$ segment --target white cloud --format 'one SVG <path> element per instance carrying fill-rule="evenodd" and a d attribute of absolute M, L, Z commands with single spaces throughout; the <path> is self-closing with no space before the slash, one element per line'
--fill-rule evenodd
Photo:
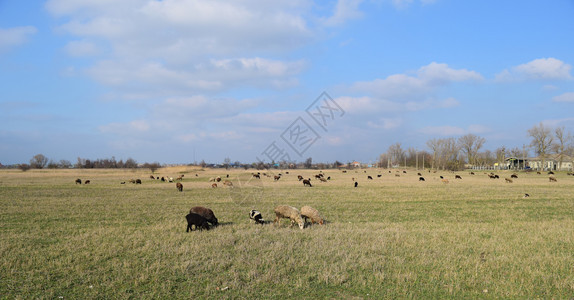
<path fill-rule="evenodd" d="M 27 41 L 29 37 L 37 32 L 36 28 L 32 26 L 26 26 L 22 27 L 5 28 L 7 29 L 0 28 L 0 52 L 2 52 L 16 46 L 23 44 Z"/>
<path fill-rule="evenodd" d="M 533 80 L 568 80 L 573 78 L 570 73 L 571 65 L 555 58 L 542 58 L 540 59 L 536 59 L 527 63 L 512 67 L 510 70 L 506 69 L 495 76 L 496 81 L 510 81 Z"/>
<path fill-rule="evenodd" d="M 555 102 L 563 102 L 574 103 L 574 92 L 569 92 L 553 97 L 552 101 L 553 100 Z"/>
<path fill-rule="evenodd" d="M 99 52 L 98 48 L 96 44 L 89 41 L 83 40 L 79 40 L 77 41 L 70 41 L 65 47 L 66 52 L 70 55 L 73 56 L 80 57 L 89 56 L 93 56 L 99 54 Z"/>
<path fill-rule="evenodd" d="M 359 8 L 359 6 L 362 2 L 362 0 L 338 0 L 334 11 L 333 15 L 326 19 L 323 23 L 327 26 L 337 26 L 343 24 L 349 20 L 361 18 L 363 14 L 362 13 Z"/>
<path fill-rule="evenodd" d="M 353 91 L 367 93 L 375 95 L 385 98 L 401 98 L 419 96 L 430 92 L 441 86 L 445 86 L 452 82 L 469 81 L 475 81 L 484 79 L 480 74 L 474 71 L 470 71 L 465 69 L 453 69 L 444 64 L 434 62 L 426 66 L 421 67 L 416 71 L 415 76 L 411 76 L 403 74 L 397 74 L 391 75 L 383 79 L 376 79 L 372 81 L 362 82 L 355 83 L 351 88 Z"/>

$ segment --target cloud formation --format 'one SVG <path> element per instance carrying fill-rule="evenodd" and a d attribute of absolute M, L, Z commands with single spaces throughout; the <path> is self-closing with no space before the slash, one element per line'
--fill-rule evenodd
<path fill-rule="evenodd" d="M 533 60 L 527 63 L 523 64 L 504 70 L 495 76 L 496 81 L 511 81 L 534 80 L 569 80 L 573 78 L 570 72 L 572 66 L 558 59 L 550 57 L 552 58 L 542 58 Z"/>
<path fill-rule="evenodd" d="M 37 33 L 37 29 L 32 26 L 25 26 L 23 27 L 0 28 L 0 53 L 1 53 L 10 49 L 18 46 L 28 41 L 29 37 Z"/>

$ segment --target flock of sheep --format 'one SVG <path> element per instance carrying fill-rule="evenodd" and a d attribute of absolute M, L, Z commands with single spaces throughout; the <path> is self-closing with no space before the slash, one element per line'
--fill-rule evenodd
<path fill-rule="evenodd" d="M 291 220 L 291 226 L 297 224 L 300 229 L 304 229 L 309 220 L 312 225 L 316 223 L 322 225 L 324 224 L 324 219 L 321 215 L 318 210 L 309 206 L 303 206 L 300 211 L 294 207 L 286 205 L 279 205 L 274 210 L 276 217 L 273 223 L 279 225 L 282 218 Z M 210 225 L 216 227 L 219 223 L 212 210 L 208 208 L 200 206 L 194 206 L 186 216 L 187 224 L 186 232 L 197 230 L 210 229 Z M 251 210 L 249 213 L 249 218 L 257 224 L 267 224 L 259 210 Z"/>

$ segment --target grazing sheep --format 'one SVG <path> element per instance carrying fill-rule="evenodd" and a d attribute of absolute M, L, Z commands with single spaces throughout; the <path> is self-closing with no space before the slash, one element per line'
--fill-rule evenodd
<path fill-rule="evenodd" d="M 255 223 L 260 224 L 265 224 L 265 220 L 263 218 L 261 213 L 257 210 L 251 210 L 249 215 L 250 219 L 254 221 Z"/>
<path fill-rule="evenodd" d="M 279 223 L 281 218 L 287 218 L 291 220 L 291 226 L 292 226 L 296 223 L 298 224 L 300 229 L 304 229 L 304 223 L 301 215 L 298 209 L 297 208 L 286 205 L 278 205 L 274 210 L 276 217 L 274 223 Z"/>
<path fill-rule="evenodd" d="M 214 214 L 212 210 L 208 208 L 200 206 L 195 206 L 190 209 L 190 213 L 194 213 L 199 215 L 206 219 L 209 223 L 215 226 L 219 225 L 218 224 L 218 221 Z"/>
<path fill-rule="evenodd" d="M 174 181 L 173 177 L 169 177 L 168 180 L 168 182 L 173 183 L 171 182 L 175 182 Z"/>
<path fill-rule="evenodd" d="M 83 183 L 86 184 L 90 184 L 91 181 L 89 180 L 87 180 Z"/>
<path fill-rule="evenodd" d="M 324 223 L 324 220 L 316 209 L 309 206 L 303 206 L 301 209 L 301 215 L 304 219 L 306 224 L 308 218 L 309 219 L 311 220 L 311 224 L 317 223 L 321 225 L 325 224 Z"/>
<path fill-rule="evenodd" d="M 176 187 L 179 192 L 182 192 L 183 188 L 183 187 L 182 183 L 178 182 L 177 184 L 176 182 Z"/>
<path fill-rule="evenodd" d="M 518 178 L 517 174 L 513 174 L 512 173 L 511 178 L 517 179 Z"/>
<path fill-rule="evenodd" d="M 449 180 L 445 178 L 441 180 L 444 184 L 448 184 L 449 182 Z"/>
<path fill-rule="evenodd" d="M 181 181 L 182 181 L 184 176 L 184 174 L 180 175 L 180 176 L 175 179 Z"/>
<path fill-rule="evenodd" d="M 422 177 L 419 177 L 419 181 L 425 181 L 424 177 L 420 176 Z"/>
<path fill-rule="evenodd" d="M 164 182 L 166 181 L 165 177 L 161 177 L 161 181 Z"/>
<path fill-rule="evenodd" d="M 312 187 L 311 181 L 310 177 L 309 179 L 304 179 L 303 182 L 304 186 L 307 186 Z"/>
<path fill-rule="evenodd" d="M 212 177 L 212 178 L 209 179 L 209 182 L 215 182 L 216 180 L 216 179 Z"/>
<path fill-rule="evenodd" d="M 419 171 L 417 174 L 418 176 L 422 176 L 422 175 Z"/>
<path fill-rule="evenodd" d="M 302 181 L 304 178 L 300 175 L 297 176 L 299 181 Z"/>
<path fill-rule="evenodd" d="M 523 198 L 527 198 L 531 196 L 527 193 L 525 193 L 523 197 Z"/>
<path fill-rule="evenodd" d="M 396 177 L 400 177 L 400 174 L 396 173 L 395 176 Z"/>
<path fill-rule="evenodd" d="M 358 187 L 358 182 L 354 182 L 354 186 L 355 188 Z"/>
<path fill-rule="evenodd" d="M 372 180 L 373 179 L 372 176 L 368 175 L 370 176 L 367 176 L 368 181 L 369 180 Z"/>
<path fill-rule="evenodd" d="M 252 174 L 252 177 L 258 179 L 260 179 L 260 174 Z"/>
<path fill-rule="evenodd" d="M 142 183 L 141 179 L 136 179 L 135 182 L 137 184 L 142 184 Z"/>
<path fill-rule="evenodd" d="M 210 186 L 213 188 L 217 188 L 217 183 L 214 183 Z"/>
<path fill-rule="evenodd" d="M 403 173 L 406 174 L 408 172 L 405 170 L 403 170 Z"/>
<path fill-rule="evenodd" d="M 494 176 L 495 179 L 499 179 L 500 178 L 499 175 L 494 175 Z"/>
<path fill-rule="evenodd" d="M 475 173 L 473 172 L 468 173 L 471 175 L 475 175 Z"/>
<path fill-rule="evenodd" d="M 79 178 L 75 180 L 75 184 L 82 184 L 81 178 L 80 180 Z"/>
<path fill-rule="evenodd" d="M 208 222 L 205 218 L 198 214 L 194 213 L 189 213 L 186 217 L 187 221 L 187 225 L 186 232 L 193 231 L 192 225 L 196 225 L 195 226 L 196 231 L 199 227 L 199 231 L 200 230 L 204 229 L 209 230 L 209 227 Z"/>
<path fill-rule="evenodd" d="M 379 179 L 382 175 L 383 174 L 378 174 L 377 176 Z"/>
<path fill-rule="evenodd" d="M 221 177 L 219 176 L 217 176 L 216 179 L 217 182 L 220 182 L 221 181 Z"/>
<path fill-rule="evenodd" d="M 505 182 L 508 183 L 513 183 L 513 180 L 509 178 L 505 178 Z"/>
<path fill-rule="evenodd" d="M 549 175 L 554 175 L 554 172 L 553 171 L 549 171 L 548 174 Z"/>
<path fill-rule="evenodd" d="M 322 177 L 320 179 L 321 182 L 327 182 L 327 179 L 326 179 Z"/>
<path fill-rule="evenodd" d="M 282 176 L 276 175 L 274 177 L 274 181 L 278 181 L 281 177 Z"/>
<path fill-rule="evenodd" d="M 150 179 L 155 180 L 155 177 L 152 175 L 150 175 Z"/>
<path fill-rule="evenodd" d="M 125 181 L 124 181 L 119 184 L 125 184 Z"/>
<path fill-rule="evenodd" d="M 551 175 L 550 177 L 549 175 L 549 182 L 557 182 L 557 181 L 556 177 L 555 177 Z"/>
<path fill-rule="evenodd" d="M 444 177 L 442 175 L 438 177 L 440 177 L 440 179 L 444 179 Z"/>
<path fill-rule="evenodd" d="M 233 187 L 233 183 L 231 181 L 225 180 L 223 184 L 225 185 L 223 186 Z"/>
<path fill-rule="evenodd" d="M 328 175 L 327 180 L 331 180 L 331 177 L 329 176 Z"/>
<path fill-rule="evenodd" d="M 455 179 L 461 179 L 463 178 L 459 175 L 455 175 Z"/>
<path fill-rule="evenodd" d="M 541 172 L 537 171 L 537 175 L 541 175 Z"/>

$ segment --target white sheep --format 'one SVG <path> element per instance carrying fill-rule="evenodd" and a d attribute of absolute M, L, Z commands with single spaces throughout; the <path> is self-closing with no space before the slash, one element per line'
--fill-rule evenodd
<path fill-rule="evenodd" d="M 318 210 L 309 206 L 303 206 L 301 209 L 301 216 L 306 219 L 305 220 L 309 219 L 311 220 L 311 224 L 317 223 L 321 225 L 325 224 L 324 223 L 324 218 L 320 215 Z"/>
<path fill-rule="evenodd" d="M 298 223 L 300 229 L 303 229 L 305 224 L 299 211 L 297 208 L 286 205 L 280 205 L 275 208 L 274 213 L 275 211 L 276 217 L 274 223 L 278 223 L 279 222 L 281 218 L 287 218 L 291 220 L 291 226 L 293 226 L 293 224 Z"/>

